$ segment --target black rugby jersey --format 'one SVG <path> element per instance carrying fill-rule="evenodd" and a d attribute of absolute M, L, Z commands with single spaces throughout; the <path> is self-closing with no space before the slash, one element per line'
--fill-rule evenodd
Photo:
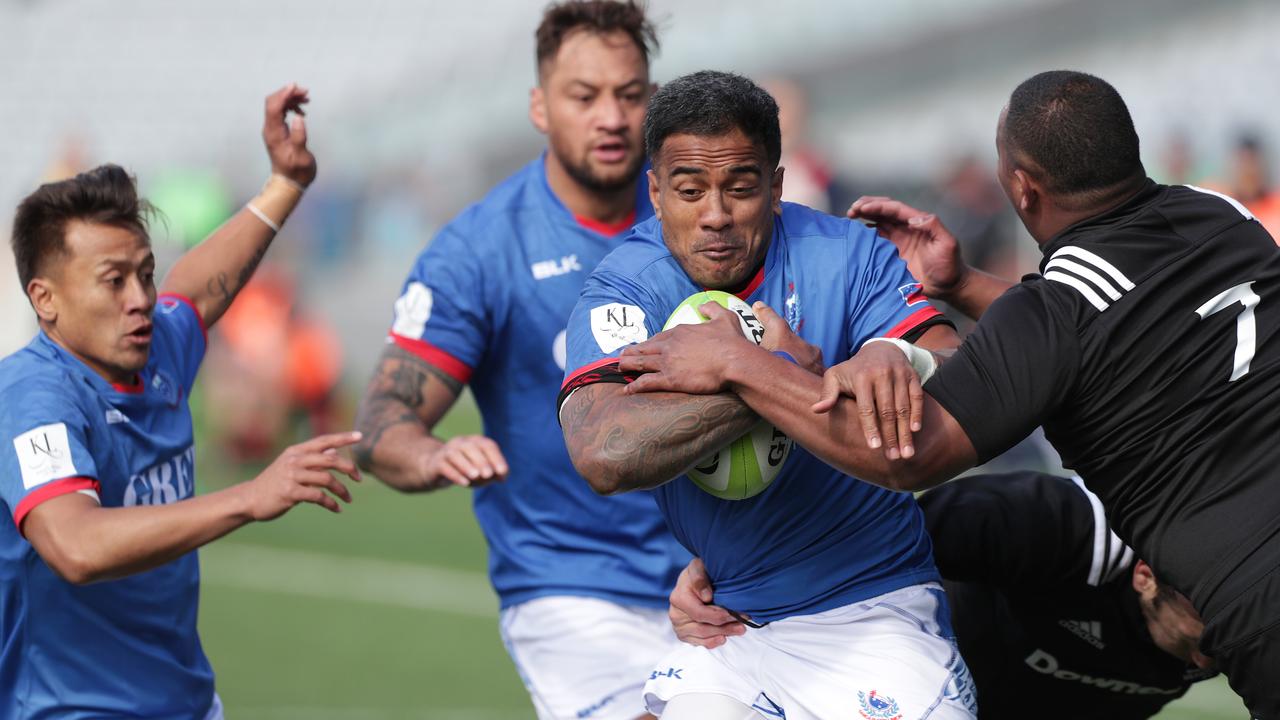
<path fill-rule="evenodd" d="M 956 639 L 977 686 L 980 717 L 984 720 L 1025 717 L 1074 719 L 1090 717 L 1129 720 L 1151 717 L 1170 701 L 1184 694 L 1193 682 L 1215 675 L 1178 659 L 1154 645 L 1131 583 L 1134 554 L 1107 527 L 1099 500 L 1076 481 L 1032 472 L 964 477 L 925 493 L 920 499 L 950 602 Z"/>
<path fill-rule="evenodd" d="M 1141 191 L 1115 209 L 1067 228 L 1045 245 L 1040 277 L 1028 277 L 992 304 L 975 331 L 924 388 L 959 421 L 984 461 L 1008 448 L 1039 424 L 1064 459 L 1102 499 L 1115 532 L 1153 566 L 1158 576 L 1187 595 L 1207 620 L 1280 563 L 1280 346 L 1280 252 L 1270 236 L 1237 201 L 1188 186 L 1165 186 L 1149 181 Z"/>

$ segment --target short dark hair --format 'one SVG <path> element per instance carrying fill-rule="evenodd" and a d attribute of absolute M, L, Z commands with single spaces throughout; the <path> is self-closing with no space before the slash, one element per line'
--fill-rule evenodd
<path fill-rule="evenodd" d="M 585 30 L 598 34 L 625 32 L 639 49 L 647 66 L 651 53 L 657 53 L 659 45 L 655 27 L 646 17 L 644 5 L 633 0 L 568 0 L 548 6 L 535 33 L 537 67 L 540 73 L 544 63 L 555 57 L 566 37 L 576 30 Z"/>
<path fill-rule="evenodd" d="M 1059 70 L 1040 73 L 1021 83 L 1011 94 L 1004 123 L 1006 145 L 1027 159 L 1043 173 L 1040 179 L 1050 193 L 1066 195 L 1096 193 L 1146 175 L 1139 154 L 1139 140 L 1127 107 L 1116 89 L 1100 78 L 1082 72 Z"/>
<path fill-rule="evenodd" d="M 776 166 L 781 155 L 781 140 L 777 103 L 769 93 L 747 78 L 737 74 L 714 71 L 699 71 L 676 79 L 659 88 L 649 101 L 644 123 L 644 138 L 651 161 L 655 161 L 665 139 L 674 134 L 690 134 L 698 136 L 717 136 L 739 129 L 749 138 L 763 146 L 770 163 Z"/>
<path fill-rule="evenodd" d="M 16 210 L 11 241 L 20 282 L 24 291 L 50 257 L 65 252 L 65 228 L 67 223 L 74 220 L 111 225 L 131 230 L 145 237 L 147 233 L 147 220 L 154 210 L 150 204 L 138 196 L 134 179 L 122 168 L 113 164 L 106 164 L 66 180 L 42 185 L 22 201 Z"/>

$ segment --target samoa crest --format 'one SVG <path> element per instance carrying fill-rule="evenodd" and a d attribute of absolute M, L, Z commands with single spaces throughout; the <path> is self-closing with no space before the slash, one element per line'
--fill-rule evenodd
<path fill-rule="evenodd" d="M 898 703 L 891 697 L 878 694 L 874 689 L 868 693 L 858 692 L 858 698 L 861 706 L 860 715 L 867 720 L 901 720 L 902 716 Z"/>

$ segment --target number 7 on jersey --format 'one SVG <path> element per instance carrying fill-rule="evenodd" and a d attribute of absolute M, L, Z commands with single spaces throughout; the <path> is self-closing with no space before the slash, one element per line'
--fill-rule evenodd
<path fill-rule="evenodd" d="M 1232 287 L 1213 297 L 1195 311 L 1202 320 L 1237 303 L 1243 305 L 1243 311 L 1237 316 L 1236 331 L 1236 343 L 1233 370 L 1228 382 L 1237 380 L 1249 372 L 1251 361 L 1256 353 L 1256 331 L 1255 310 L 1261 299 L 1252 289 L 1253 280 Z"/>

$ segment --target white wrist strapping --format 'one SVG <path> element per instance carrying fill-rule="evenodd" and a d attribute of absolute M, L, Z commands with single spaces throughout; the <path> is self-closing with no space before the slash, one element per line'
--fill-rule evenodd
<path fill-rule="evenodd" d="M 251 202 L 246 204 L 246 208 L 274 232 L 279 233 L 281 226 L 272 220 L 262 211 Z"/>
<path fill-rule="evenodd" d="M 919 377 L 922 385 L 930 379 L 937 369 L 938 365 L 937 360 L 931 352 L 923 348 L 918 347 L 904 340 L 896 338 L 877 337 L 870 339 L 863 343 L 862 347 L 874 342 L 884 342 L 892 344 L 903 352 Z"/>

